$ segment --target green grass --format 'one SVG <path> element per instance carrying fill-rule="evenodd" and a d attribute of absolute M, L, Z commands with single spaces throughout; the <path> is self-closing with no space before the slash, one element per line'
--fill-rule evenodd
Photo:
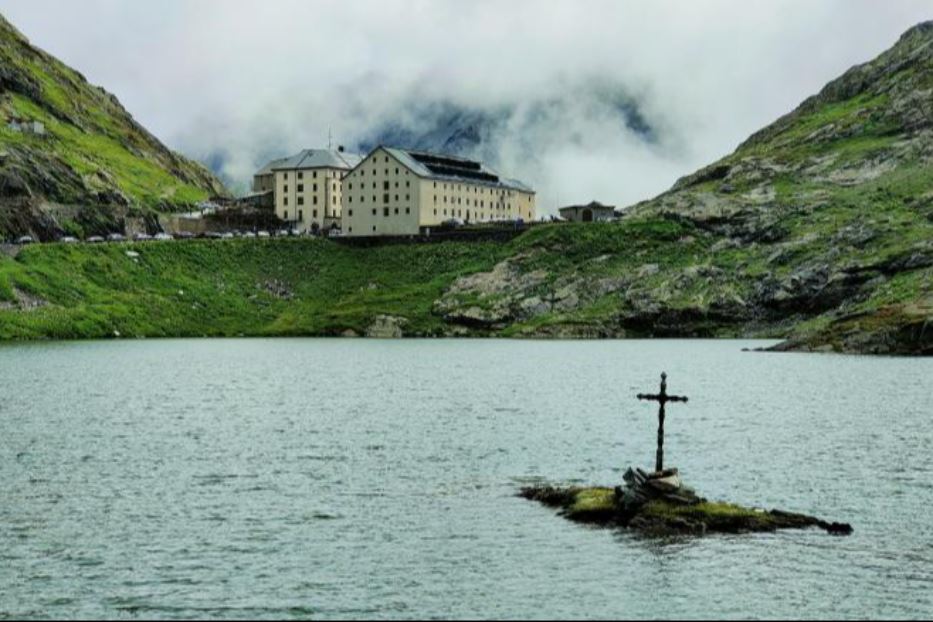
<path fill-rule="evenodd" d="M 205 190 L 180 181 L 157 162 L 140 156 L 129 151 L 125 139 L 98 132 L 88 132 L 56 118 L 23 96 L 14 93 L 11 98 L 12 106 L 18 115 L 45 123 L 49 136 L 44 138 L 20 135 L 19 142 L 23 144 L 31 143 L 38 149 L 45 151 L 59 158 L 80 175 L 93 187 L 106 188 L 107 183 L 96 181 L 94 176 L 99 173 L 108 178 L 128 197 L 135 200 L 144 207 L 157 207 L 165 204 L 178 205 L 191 205 L 208 198 L 209 193 Z M 7 131 L 4 135 L 16 133 Z"/>
<path fill-rule="evenodd" d="M 0 339 L 73 338 L 97 338 L 113 336 L 116 330 L 122 336 L 327 335 L 352 330 L 362 334 L 378 314 L 403 315 L 409 320 L 406 330 L 414 334 L 437 335 L 443 323 L 432 311 L 433 302 L 453 279 L 469 272 L 490 267 L 499 259 L 504 247 L 492 243 L 397 246 L 368 249 L 347 248 L 322 240 L 289 240 L 90 245 L 45 245 L 25 248 L 16 260 L 0 258 L 0 299 L 13 300 L 13 287 L 47 301 L 49 305 L 30 311 L 0 310 Z M 290 299 L 278 299 L 265 288 L 271 282 L 281 283 L 293 294 Z M 140 254 L 135 261 L 125 254 L 130 249 Z"/>

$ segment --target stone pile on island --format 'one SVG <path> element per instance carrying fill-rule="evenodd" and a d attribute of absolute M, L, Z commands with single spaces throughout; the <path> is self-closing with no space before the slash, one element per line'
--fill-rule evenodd
<path fill-rule="evenodd" d="M 810 516 L 776 510 L 769 511 L 710 501 L 698 496 L 694 490 L 684 485 L 677 469 L 668 469 L 658 472 L 649 473 L 637 468 L 629 468 L 622 477 L 626 485 L 613 488 L 603 487 L 555 487 L 547 486 L 523 488 L 520 496 L 560 510 L 561 515 L 573 521 L 611 527 L 626 528 L 648 536 L 703 535 L 710 533 L 746 533 L 818 527 L 832 534 L 845 535 L 852 533 L 851 525 L 826 521 Z"/>

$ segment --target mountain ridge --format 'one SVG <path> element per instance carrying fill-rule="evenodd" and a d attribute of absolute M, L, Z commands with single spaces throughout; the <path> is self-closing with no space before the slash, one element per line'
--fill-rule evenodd
<path fill-rule="evenodd" d="M 30 43 L 10 22 L 0 15 L 0 194 L 0 234 L 32 234 L 46 239 L 70 230 L 86 228 L 94 234 L 117 228 L 121 219 L 134 215 L 146 217 L 154 212 L 186 208 L 213 194 L 225 194 L 225 188 L 206 168 L 170 150 L 126 111 L 114 95 L 89 83 L 83 75 Z"/>

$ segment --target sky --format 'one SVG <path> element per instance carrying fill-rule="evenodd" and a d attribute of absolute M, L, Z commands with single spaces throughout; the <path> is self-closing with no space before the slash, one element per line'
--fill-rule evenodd
<path fill-rule="evenodd" d="M 0 11 L 33 42 L 116 95 L 133 116 L 168 145 L 196 159 L 221 163 L 223 176 L 241 187 L 267 158 L 329 143 L 355 144 L 375 128 L 394 123 L 417 124 L 416 102 L 445 102 L 470 110 L 509 110 L 503 131 L 492 144 L 497 169 L 536 186 L 540 212 L 553 212 L 558 205 L 595 200 L 625 206 L 669 189 L 676 179 L 731 152 L 747 136 L 790 110 L 854 64 L 868 61 L 892 45 L 906 28 L 933 17 L 933 0 L 702 0 L 603 1 L 599 0 L 383 0 L 363 2 L 323 0 L 0 0 Z M 593 94 L 607 91 L 624 94 L 652 130 L 649 137 L 625 125 Z"/>

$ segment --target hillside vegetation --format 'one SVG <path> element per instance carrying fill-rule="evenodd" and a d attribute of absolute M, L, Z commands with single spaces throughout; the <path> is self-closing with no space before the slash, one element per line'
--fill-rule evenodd
<path fill-rule="evenodd" d="M 169 150 L 133 119 L 113 95 L 88 83 L 83 76 L 33 45 L 0 15 L 0 237 L 30 233 L 47 239 L 59 233 L 100 233 L 121 229 L 122 218 L 129 215 L 145 216 L 155 210 L 175 210 L 195 204 L 213 194 L 225 193 L 222 184 L 203 167 Z M 34 121 L 43 124 L 40 133 L 32 130 Z"/>
<path fill-rule="evenodd" d="M 355 248 L 320 240 L 269 240 L 92 246 L 58 245 L 25 248 L 15 259 L 0 259 L 0 338 L 222 335 L 352 335 L 568 337 L 771 337 L 787 339 L 779 348 L 889 354 L 933 354 L 933 22 L 908 30 L 895 46 L 870 63 L 853 68 L 789 114 L 752 136 L 729 156 L 677 182 L 669 192 L 633 207 L 619 224 L 541 225 L 508 243 L 451 243 Z"/>

